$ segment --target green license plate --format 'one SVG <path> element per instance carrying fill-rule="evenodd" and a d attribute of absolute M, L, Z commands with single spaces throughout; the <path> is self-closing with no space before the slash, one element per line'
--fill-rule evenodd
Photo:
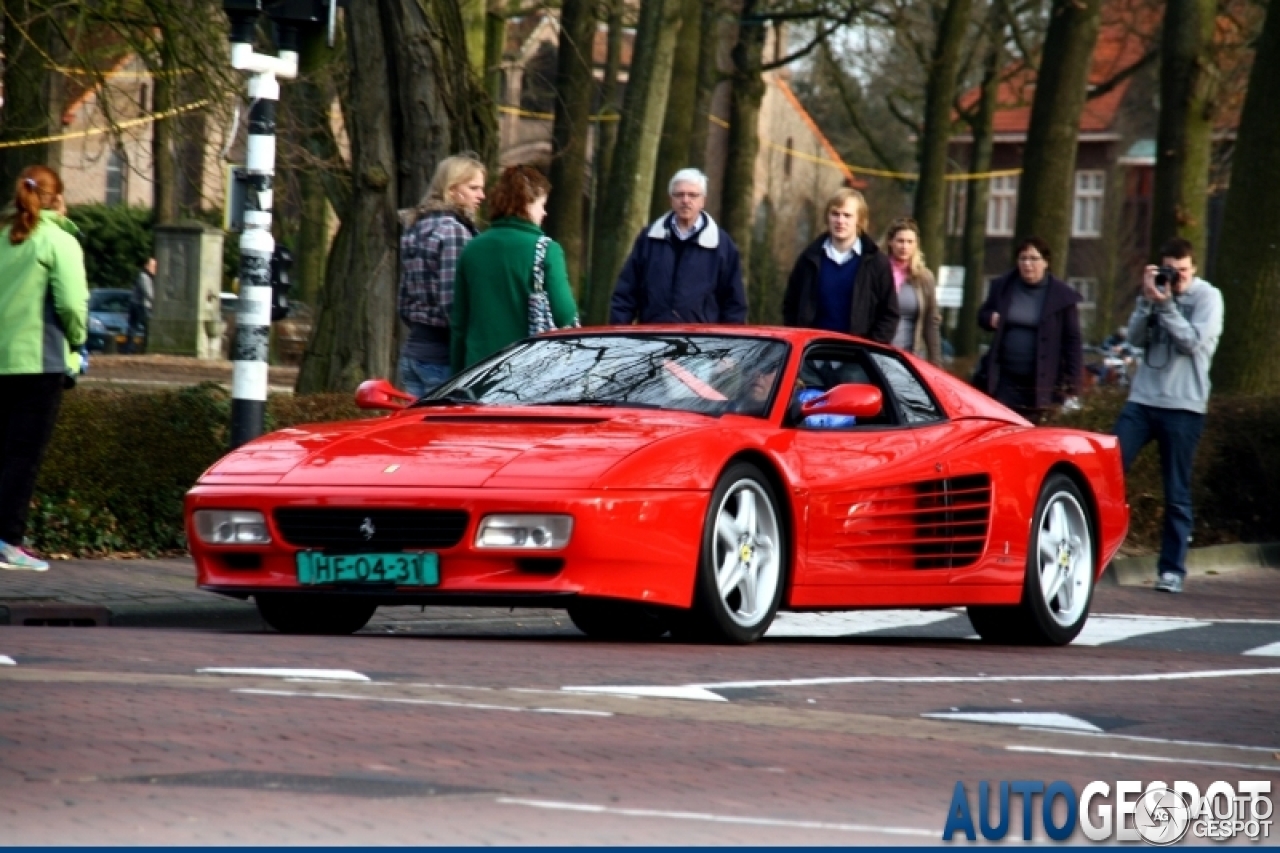
<path fill-rule="evenodd" d="M 366 584 L 393 584 L 401 586 L 436 586 L 439 582 L 439 556 L 432 552 L 332 555 L 311 551 L 301 551 L 296 556 L 298 582 L 303 585 L 320 585 L 345 583 Z"/>

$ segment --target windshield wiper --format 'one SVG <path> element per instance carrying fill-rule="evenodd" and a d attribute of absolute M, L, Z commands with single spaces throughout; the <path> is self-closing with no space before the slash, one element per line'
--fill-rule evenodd
<path fill-rule="evenodd" d="M 525 404 L 532 406 L 591 406 L 664 410 L 664 406 L 652 403 L 602 398 L 574 398 L 570 399 L 556 399 L 536 402 Z"/>
<path fill-rule="evenodd" d="M 440 397 L 428 398 L 421 398 L 412 404 L 409 408 L 439 406 L 466 405 L 484 405 L 473 398 L 458 394 L 451 393 Z"/>

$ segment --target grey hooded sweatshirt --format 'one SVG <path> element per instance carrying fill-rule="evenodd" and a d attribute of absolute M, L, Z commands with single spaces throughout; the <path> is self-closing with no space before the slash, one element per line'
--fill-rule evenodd
<path fill-rule="evenodd" d="M 1186 291 L 1158 307 L 1140 296 L 1128 325 L 1130 343 L 1145 349 L 1129 395 L 1130 401 L 1154 407 L 1206 413 L 1211 387 L 1209 371 L 1223 328 L 1224 304 L 1221 292 L 1209 283 L 1197 277 Z"/>

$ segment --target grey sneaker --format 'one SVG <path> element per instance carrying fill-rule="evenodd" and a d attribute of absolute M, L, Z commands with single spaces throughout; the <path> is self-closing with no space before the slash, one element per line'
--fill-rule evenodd
<path fill-rule="evenodd" d="M 1182 575 L 1174 572 L 1169 571 L 1160 574 L 1159 578 L 1153 587 L 1157 591 L 1171 593 L 1181 593 L 1183 590 L 1184 580 Z"/>
<path fill-rule="evenodd" d="M 0 569 L 15 570 L 25 570 L 43 572 L 49 568 L 49 564 L 32 556 L 19 547 L 0 541 Z"/>

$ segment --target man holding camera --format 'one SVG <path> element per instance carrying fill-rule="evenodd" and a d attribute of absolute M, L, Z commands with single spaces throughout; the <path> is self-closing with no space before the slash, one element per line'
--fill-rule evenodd
<path fill-rule="evenodd" d="M 1177 237 L 1163 246 L 1161 266 L 1145 267 L 1142 288 L 1128 326 L 1130 343 L 1144 349 L 1143 360 L 1131 385 L 1129 398 L 1113 430 L 1121 445 L 1124 469 L 1127 473 L 1140 450 L 1153 439 L 1158 445 L 1164 490 L 1164 519 L 1156 591 L 1181 593 L 1186 575 L 1185 562 L 1192 529 L 1191 476 L 1193 459 L 1201 435 L 1210 391 L 1209 368 L 1223 328 L 1223 299 L 1220 291 L 1197 276 L 1192 244 Z"/>

